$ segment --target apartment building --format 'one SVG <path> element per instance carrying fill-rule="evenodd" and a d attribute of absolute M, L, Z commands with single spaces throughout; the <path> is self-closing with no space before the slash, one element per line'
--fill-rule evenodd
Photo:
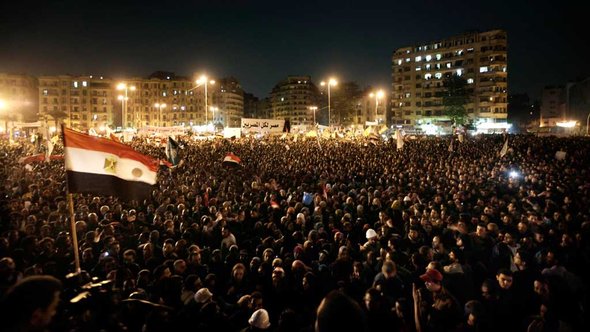
<path fill-rule="evenodd" d="M 392 82 L 390 106 L 393 124 L 411 125 L 449 123 L 449 118 L 444 115 L 443 96 L 446 90 L 443 84 L 445 78 L 454 75 L 463 76 L 467 83 L 467 90 L 471 96 L 469 102 L 465 107 L 471 120 L 478 122 L 505 123 L 507 118 L 507 36 L 504 30 L 494 30 L 485 32 L 472 32 L 433 42 L 404 47 L 395 50 L 392 57 Z"/>
<path fill-rule="evenodd" d="M 113 123 L 116 97 L 113 87 L 113 80 L 102 76 L 80 76 L 60 75 L 58 76 L 42 76 L 38 78 L 39 118 L 42 120 L 51 121 L 56 124 L 62 122 L 70 127 L 84 129 L 104 126 Z"/>
<path fill-rule="evenodd" d="M 557 122 L 565 121 L 566 100 L 565 95 L 565 90 L 563 86 L 548 86 L 543 89 L 541 100 L 539 127 L 551 127 L 556 126 Z"/>
<path fill-rule="evenodd" d="M 0 120 L 5 121 L 5 126 L 8 126 L 8 122 L 25 122 L 36 121 L 36 115 L 38 106 L 37 80 L 35 77 L 27 75 L 12 74 L 0 73 L 0 101 L 1 105 L 0 114 Z"/>
<path fill-rule="evenodd" d="M 168 72 L 158 71 L 145 78 L 139 77 L 114 79 L 101 76 L 78 76 L 64 75 L 39 77 L 34 96 L 39 99 L 38 108 L 39 117 L 58 124 L 62 122 L 71 127 L 83 130 L 93 129 L 98 130 L 108 125 L 112 128 L 121 127 L 141 128 L 145 126 L 187 126 L 200 125 L 213 122 L 215 117 L 222 125 L 239 126 L 244 107 L 243 92 L 236 78 L 228 78 L 207 86 L 207 102 L 205 96 L 205 86 L 196 84 L 195 80 Z M 205 108 L 206 101 L 208 106 L 206 115 Z"/>
<path fill-rule="evenodd" d="M 241 124 L 241 118 L 244 117 L 244 93 L 238 81 L 233 77 L 226 78 L 222 78 L 216 82 L 213 97 L 213 107 L 212 105 L 214 123 L 223 125 L 225 127 L 239 127 Z"/>
<path fill-rule="evenodd" d="M 270 116 L 275 119 L 290 120 L 291 125 L 312 125 L 314 117 L 314 110 L 310 107 L 315 106 L 319 111 L 319 92 L 317 87 L 311 80 L 311 76 L 288 76 L 286 79 L 278 83 L 272 90 L 270 98 L 271 108 Z"/>

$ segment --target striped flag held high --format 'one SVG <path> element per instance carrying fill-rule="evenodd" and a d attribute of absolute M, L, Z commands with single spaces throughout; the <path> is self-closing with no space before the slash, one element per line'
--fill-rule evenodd
<path fill-rule="evenodd" d="M 113 195 L 127 200 L 136 199 L 144 199 L 151 194 L 152 186 L 156 184 L 158 165 L 158 161 L 133 150 L 130 146 L 104 138 L 94 137 L 80 133 L 68 128 L 63 128 L 63 132 L 68 191 L 72 193 L 88 193 L 108 196 Z"/>

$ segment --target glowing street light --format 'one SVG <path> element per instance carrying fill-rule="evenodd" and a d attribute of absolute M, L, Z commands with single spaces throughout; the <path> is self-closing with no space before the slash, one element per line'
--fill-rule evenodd
<path fill-rule="evenodd" d="M 216 81 L 212 80 L 208 80 L 210 79 L 205 75 L 202 75 L 196 82 L 197 86 L 195 88 L 203 85 L 204 86 L 204 90 L 205 98 L 204 97 L 205 103 L 205 124 L 207 124 L 208 120 L 208 106 L 207 97 L 208 99 L 207 87 L 209 84 L 214 85 Z"/>
<path fill-rule="evenodd" d="M 383 98 L 384 94 L 383 90 L 380 90 L 375 93 L 370 93 L 370 95 L 369 95 L 371 98 L 375 98 L 375 121 L 377 122 L 378 109 L 379 99 Z"/>
<path fill-rule="evenodd" d="M 167 105 L 164 103 L 155 103 L 154 106 L 159 109 L 158 116 L 158 125 L 161 126 L 162 126 L 162 110 L 164 107 L 165 109 Z"/>
<path fill-rule="evenodd" d="M 117 90 L 124 91 L 124 95 L 119 95 L 118 98 L 122 103 L 122 126 L 123 128 L 127 127 L 127 102 L 129 98 L 128 97 L 128 91 L 135 91 L 137 87 L 133 86 L 129 86 L 125 83 L 119 83 L 116 88 Z"/>
<path fill-rule="evenodd" d="M 327 86 L 328 96 L 328 110 L 329 116 L 328 123 L 328 127 L 330 127 L 331 123 L 331 105 L 330 100 L 331 98 L 330 93 L 331 89 L 330 88 L 331 86 L 335 86 L 337 85 L 337 81 L 333 78 L 330 78 L 327 82 L 323 81 L 320 83 L 322 87 L 323 86 Z"/>
<path fill-rule="evenodd" d="M 313 111 L 313 123 L 315 126 L 316 122 L 316 112 L 318 108 L 316 107 L 318 106 L 310 106 L 309 109 Z"/>

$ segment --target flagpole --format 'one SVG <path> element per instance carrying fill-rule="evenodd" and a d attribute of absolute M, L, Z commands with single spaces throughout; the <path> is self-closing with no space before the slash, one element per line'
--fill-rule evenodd
<path fill-rule="evenodd" d="M 81 272 L 79 256 L 78 242 L 77 238 L 77 234 L 75 224 L 75 218 L 73 202 L 73 196 L 72 194 L 68 192 L 67 197 L 68 195 L 68 200 L 70 216 L 70 223 L 72 236 L 72 240 L 74 248 L 74 258 L 76 270 L 76 274 L 77 273 Z"/>
<path fill-rule="evenodd" d="M 78 243 L 77 234 L 75 224 L 75 219 L 73 199 L 73 195 L 69 191 L 69 187 L 70 186 L 66 185 L 67 191 L 68 201 L 70 216 L 70 224 L 72 240 L 73 244 L 74 256 L 74 260 L 76 271 L 74 272 L 78 273 L 81 272 Z M 64 143 L 65 148 L 65 141 L 64 126 L 62 123 L 62 140 Z M 66 184 L 67 182 L 67 174 L 66 176 Z M 65 158 L 65 152 L 64 155 Z"/>

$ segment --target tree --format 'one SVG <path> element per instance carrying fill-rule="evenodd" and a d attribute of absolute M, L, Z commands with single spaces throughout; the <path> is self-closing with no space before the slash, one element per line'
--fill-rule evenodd
<path fill-rule="evenodd" d="M 362 96 L 362 92 L 356 82 L 345 82 L 339 85 L 338 94 L 333 99 L 333 104 L 332 111 L 335 115 L 336 121 L 341 125 L 348 125 L 353 124 L 353 120 L 356 115 L 356 104 L 358 103 L 358 99 Z"/>
<path fill-rule="evenodd" d="M 467 81 L 461 76 L 454 74 L 451 76 L 447 76 L 443 83 L 446 90 L 444 93 L 443 98 L 444 114 L 450 118 L 455 124 L 464 124 L 467 119 L 467 111 L 464 106 L 470 101 L 470 94 L 467 88 Z"/>
<path fill-rule="evenodd" d="M 60 120 L 68 117 L 68 114 L 61 110 L 58 109 L 54 110 L 50 110 L 46 113 L 54 119 L 56 128 L 59 128 L 58 122 L 62 122 Z"/>

